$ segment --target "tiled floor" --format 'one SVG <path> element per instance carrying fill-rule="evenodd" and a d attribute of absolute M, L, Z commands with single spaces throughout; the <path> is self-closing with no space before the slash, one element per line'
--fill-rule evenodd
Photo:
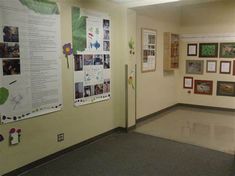
<path fill-rule="evenodd" d="M 148 120 L 137 125 L 136 132 L 147 134 L 154 136 L 165 138 L 180 142 L 191 144 L 208 148 L 224 152 L 231 154 L 235 154 L 235 112 L 202 109 L 183 107 L 179 107 L 171 110 L 158 116 L 152 118 Z"/>

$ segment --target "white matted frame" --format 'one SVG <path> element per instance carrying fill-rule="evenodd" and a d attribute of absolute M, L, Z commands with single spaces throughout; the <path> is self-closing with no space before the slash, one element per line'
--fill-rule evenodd
<path fill-rule="evenodd" d="M 209 73 L 216 73 L 217 71 L 217 61 L 215 60 L 207 60 L 206 68 L 206 72 Z"/>
<path fill-rule="evenodd" d="M 154 72 L 156 69 L 156 57 L 157 51 L 156 53 L 157 41 L 157 31 L 153 29 L 142 28 L 141 31 L 141 71 L 142 73 L 149 72 Z"/>

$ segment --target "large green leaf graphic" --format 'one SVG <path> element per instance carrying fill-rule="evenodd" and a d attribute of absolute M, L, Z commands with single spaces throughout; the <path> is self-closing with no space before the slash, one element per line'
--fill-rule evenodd
<path fill-rule="evenodd" d="M 80 16 L 80 8 L 76 7 L 73 7 L 72 10 L 72 34 L 73 50 L 75 55 L 77 51 L 84 51 L 86 47 L 86 18 L 88 18 L 84 16 Z"/>
<path fill-rule="evenodd" d="M 19 0 L 22 4 L 26 6 L 30 9 L 37 13 L 49 15 L 54 14 L 59 14 L 59 10 L 57 4 L 55 2 L 51 2 L 48 0 Z"/>
<path fill-rule="evenodd" d="M 1 88 L 0 89 L 0 105 L 3 105 L 7 100 L 9 96 L 9 92 L 8 89 L 7 89 L 3 87 Z"/>

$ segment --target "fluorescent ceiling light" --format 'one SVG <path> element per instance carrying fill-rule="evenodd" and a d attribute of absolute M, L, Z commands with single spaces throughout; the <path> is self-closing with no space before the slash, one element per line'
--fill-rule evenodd
<path fill-rule="evenodd" d="M 113 0 L 113 1 L 124 5 L 128 7 L 135 7 L 144 6 L 151 5 L 160 4 L 174 2 L 181 1 L 179 0 Z"/>

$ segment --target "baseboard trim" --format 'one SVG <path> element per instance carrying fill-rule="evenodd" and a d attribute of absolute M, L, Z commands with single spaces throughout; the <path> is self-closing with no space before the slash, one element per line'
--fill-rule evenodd
<path fill-rule="evenodd" d="M 5 174 L 2 175 L 4 176 L 14 176 L 19 175 L 38 166 L 48 162 L 59 157 L 60 156 L 77 149 L 93 142 L 97 140 L 112 134 L 114 133 L 121 132 L 127 132 L 126 128 L 118 127 L 116 128 L 111 130 L 96 136 L 84 141 L 74 145 L 62 150 L 55 153 L 47 156 L 41 159 L 35 161 L 31 163 L 14 170 Z"/>
<path fill-rule="evenodd" d="M 229 108 L 218 107 L 210 106 L 199 105 L 191 104 L 179 103 L 177 103 L 173 105 L 156 112 L 149 115 L 143 117 L 139 119 L 138 118 L 136 122 L 137 124 L 152 118 L 157 116 L 174 108 L 179 107 L 184 107 L 195 108 L 204 109 L 217 110 L 231 112 L 235 112 L 235 109 Z"/>
<path fill-rule="evenodd" d="M 217 110 L 224 111 L 235 112 L 235 109 L 231 108 L 218 107 L 212 106 L 199 105 L 191 104 L 180 103 L 176 104 L 179 106 L 188 107 L 194 108 L 205 109 Z"/>
<path fill-rule="evenodd" d="M 152 118 L 163 113 L 168 111 L 178 106 L 179 106 L 178 102 L 177 104 L 175 104 L 166 108 L 165 108 L 161 110 L 148 115 L 138 119 L 136 121 L 137 124 Z"/>

